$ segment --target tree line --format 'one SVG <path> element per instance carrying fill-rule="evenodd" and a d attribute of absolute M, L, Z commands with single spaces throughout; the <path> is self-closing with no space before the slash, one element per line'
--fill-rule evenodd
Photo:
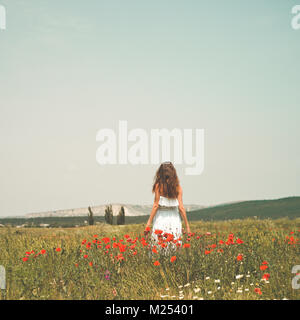
<path fill-rule="evenodd" d="M 112 205 L 107 205 L 109 206 L 106 206 L 104 218 L 106 223 L 113 225 L 113 214 Z M 123 206 L 121 206 L 120 210 L 117 216 L 117 225 L 124 225 L 125 223 L 125 210 Z M 90 206 L 89 208 L 88 206 L 89 213 L 88 214 L 88 221 L 89 225 L 94 225 L 94 216 Z"/>

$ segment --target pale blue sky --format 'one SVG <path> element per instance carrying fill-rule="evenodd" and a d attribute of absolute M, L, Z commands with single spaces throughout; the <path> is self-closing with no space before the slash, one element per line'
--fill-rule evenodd
<path fill-rule="evenodd" d="M 117 128 L 118 120 L 127 120 L 130 128 L 201 128 L 205 129 L 205 169 L 201 176 L 184 176 L 184 165 L 177 168 L 184 191 L 184 202 L 208 205 L 239 200 L 273 198 L 299 195 L 300 185 L 299 121 L 300 117 L 300 32 L 291 28 L 291 10 L 297 0 L 255 1 L 145 0 L 76 1 L 62 0 L 0 0 L 7 10 L 7 29 L 0 32 L 0 141 L 1 145 L 0 216 L 19 215 L 31 212 L 80 207 L 114 202 L 143 204 L 152 202 L 151 185 L 156 166 L 152 165 L 99 166 L 94 158 L 98 144 L 95 140 L 97 131 L 102 128 Z"/>

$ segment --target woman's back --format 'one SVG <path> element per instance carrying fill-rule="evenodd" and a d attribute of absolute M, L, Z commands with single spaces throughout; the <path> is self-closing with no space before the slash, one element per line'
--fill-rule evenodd
<path fill-rule="evenodd" d="M 171 162 L 166 162 L 161 164 L 156 173 L 152 190 L 155 195 L 154 202 L 146 227 L 146 229 L 150 229 L 150 225 L 153 221 L 152 236 L 157 240 L 159 240 L 157 236 L 157 230 L 164 233 L 172 234 L 176 238 L 180 238 L 182 234 L 182 223 L 181 219 L 182 217 L 187 227 L 187 231 L 190 232 L 190 230 L 182 200 L 182 190 L 177 175 L 176 170 Z"/>
<path fill-rule="evenodd" d="M 177 207 L 179 205 L 178 200 L 177 198 L 168 198 L 164 196 L 160 196 L 159 202 L 159 206 L 162 207 Z"/>

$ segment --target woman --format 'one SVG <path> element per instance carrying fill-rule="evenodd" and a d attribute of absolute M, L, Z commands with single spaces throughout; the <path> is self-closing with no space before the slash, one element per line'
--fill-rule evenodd
<path fill-rule="evenodd" d="M 174 239 L 180 238 L 182 234 L 182 228 L 180 214 L 186 226 L 187 233 L 191 233 L 182 199 L 182 189 L 179 182 L 175 168 L 171 162 L 163 162 L 160 166 L 156 173 L 152 190 L 155 196 L 153 207 L 145 229 L 145 235 L 148 235 L 152 221 L 153 219 L 152 239 L 158 240 L 158 234 L 154 231 L 159 229 L 162 233 L 174 234 Z"/>

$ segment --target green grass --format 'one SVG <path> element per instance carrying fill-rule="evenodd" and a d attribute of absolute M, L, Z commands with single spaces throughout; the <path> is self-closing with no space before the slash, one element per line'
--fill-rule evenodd
<path fill-rule="evenodd" d="M 182 299 L 300 299 L 300 290 L 292 289 L 291 281 L 295 275 L 291 273 L 292 267 L 300 264 L 299 235 L 300 223 L 299 219 L 259 220 L 251 219 L 208 222 L 200 221 L 191 223 L 191 230 L 195 233 L 189 242 L 184 234 L 183 243 L 190 243 L 190 248 L 179 248 L 176 254 L 177 259 L 172 263 L 169 256 L 152 253 L 140 242 L 145 224 L 114 226 L 102 224 L 97 226 L 68 229 L 60 228 L 49 229 L 31 228 L 22 229 L 0 228 L 0 264 L 6 268 L 7 280 L 7 289 L 1 291 L 0 299 Z M 103 249 L 103 237 L 109 237 L 112 242 L 118 242 L 121 238 L 127 246 L 123 253 L 124 261 L 115 258 L 120 252 L 119 248 Z M 226 241 L 230 233 L 234 233 L 234 245 L 219 244 L 220 239 Z M 33 250 L 38 254 L 43 248 L 47 252 L 39 255 L 30 254 L 27 262 L 23 260 L 27 251 Z M 126 241 L 126 233 L 134 240 L 137 236 L 136 248 L 130 249 L 131 243 Z M 270 273 L 269 283 L 261 280 L 264 273 Z M 99 249 L 93 242 L 94 235 L 101 241 Z M 259 269 L 264 260 L 268 262 L 266 271 Z M 91 249 L 86 249 L 86 244 L 82 245 L 84 239 L 91 242 Z M 109 269 L 110 279 L 106 280 L 104 274 Z M 243 255 L 243 261 L 236 260 L 239 254 Z M 261 288 L 261 295 L 255 292 L 255 288 Z M 160 261 L 160 266 L 153 265 L 154 261 Z M 243 240 L 243 243 L 235 243 L 238 238 Z M 209 254 L 205 254 L 205 250 L 212 250 Z M 236 279 L 236 275 L 242 275 L 241 279 Z M 62 248 L 59 253 L 55 248 Z M 83 258 L 86 253 L 89 258 Z M 111 240 L 115 236 L 116 240 Z M 136 255 L 131 254 L 136 251 Z"/>

